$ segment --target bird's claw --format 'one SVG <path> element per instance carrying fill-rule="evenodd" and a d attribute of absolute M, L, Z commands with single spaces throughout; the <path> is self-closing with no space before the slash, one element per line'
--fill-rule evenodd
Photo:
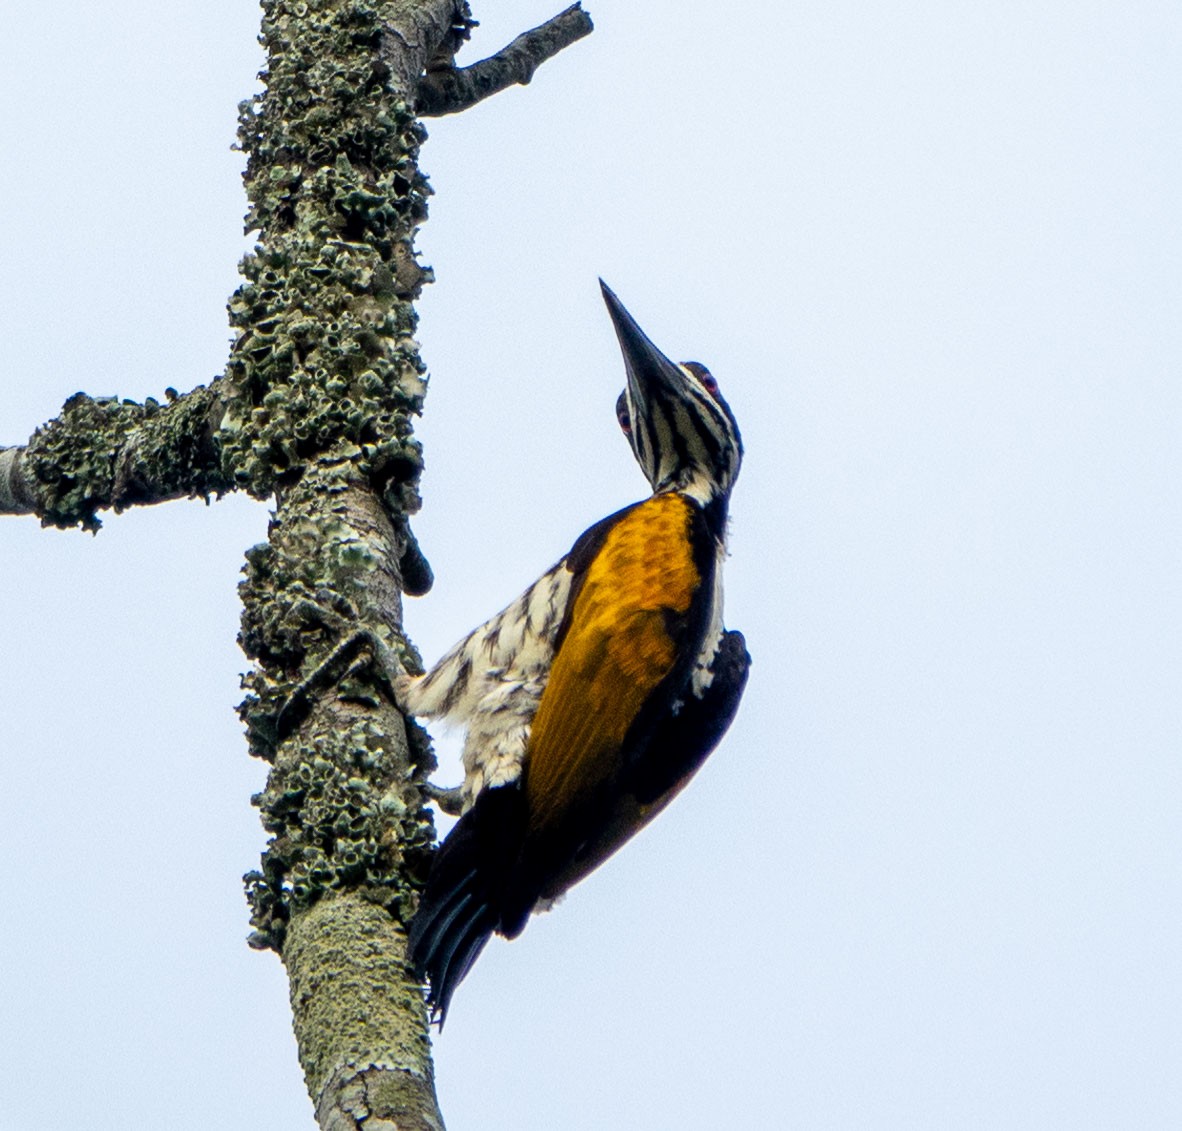
<path fill-rule="evenodd" d="M 451 816 L 460 816 L 463 811 L 464 799 L 462 786 L 447 788 L 438 786 L 430 782 L 426 782 L 423 787 L 423 791 L 429 800 L 433 801 L 445 813 Z"/>

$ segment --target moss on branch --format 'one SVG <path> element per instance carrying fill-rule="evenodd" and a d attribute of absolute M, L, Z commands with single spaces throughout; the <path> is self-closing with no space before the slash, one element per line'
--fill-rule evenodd
<path fill-rule="evenodd" d="M 262 233 L 259 247 L 242 261 L 243 284 L 230 301 L 231 322 L 238 333 L 228 371 L 232 402 L 222 430 L 227 469 L 250 493 L 264 497 L 297 477 L 306 460 L 343 442 L 352 446 L 358 469 L 395 493 L 394 509 L 408 511 L 418 506 L 415 486 L 422 459 L 409 422 L 423 404 L 424 368 L 413 334 L 417 320 L 411 303 L 430 274 L 416 263 L 413 235 L 426 216 L 427 184 L 416 163 L 423 133 L 403 92 L 392 86 L 380 52 L 390 4 L 293 0 L 269 0 L 264 6 L 263 36 L 269 59 L 265 92 L 241 106 L 239 140 L 247 155 L 248 226 Z"/>
<path fill-rule="evenodd" d="M 4 450 L 5 490 L 0 492 L 0 512 L 35 513 L 44 525 L 99 529 L 98 511 L 108 509 L 118 512 L 133 505 L 156 503 L 177 498 L 219 496 L 235 486 L 223 470 L 217 432 L 225 408 L 218 382 L 162 404 L 151 398 L 142 403 L 114 398 L 94 398 L 79 392 L 66 402 L 59 416 L 37 430 L 25 448 Z"/>
<path fill-rule="evenodd" d="M 449 107 L 530 77 L 538 63 L 591 29 L 578 4 L 477 67 L 457 72 L 451 62 L 472 25 L 466 0 L 263 0 L 264 91 L 240 106 L 239 142 L 246 155 L 247 228 L 259 234 L 228 307 L 236 338 L 224 378 L 164 404 L 77 395 L 22 448 L 0 449 L 0 513 L 36 513 L 44 524 L 98 529 L 98 512 L 189 495 L 208 498 L 236 488 L 277 502 L 268 542 L 247 553 L 240 643 L 257 666 L 244 680 L 243 716 L 252 752 L 272 764 L 266 787 L 255 799 L 270 838 L 259 869 L 246 877 L 256 946 L 277 949 L 288 968 L 301 1059 L 322 1128 L 349 1131 L 380 1125 L 439 1131 L 423 998 L 406 961 L 404 928 L 427 868 L 434 831 L 424 787 L 434 763 L 427 735 L 399 713 L 391 691 L 396 667 L 417 668 L 419 659 L 402 635 L 401 593 L 426 591 L 432 574 L 407 525 L 418 507 L 421 452 L 411 427 L 426 394 L 413 303 L 431 272 L 418 264 L 413 242 L 431 191 L 416 162 L 425 133 L 415 116 L 416 100 Z"/>
<path fill-rule="evenodd" d="M 430 276 L 417 262 L 413 241 L 430 191 L 416 163 L 424 133 L 413 114 L 414 82 L 454 24 L 462 6 L 451 0 L 263 0 L 262 36 L 268 59 L 263 92 L 240 108 L 239 140 L 247 156 L 248 229 L 258 230 L 258 244 L 242 263 L 243 283 L 228 304 L 236 338 L 226 376 L 228 407 L 220 432 L 225 474 L 251 494 L 278 500 L 267 543 L 249 551 L 243 584 L 242 647 L 255 662 L 241 709 L 252 752 L 272 763 L 265 789 L 255 799 L 270 838 L 259 869 L 246 877 L 256 946 L 280 950 L 291 980 L 294 1023 L 308 1084 L 322 1127 L 355 1129 L 395 1115 L 398 1127 L 442 1127 L 432 1086 L 422 996 L 405 962 L 403 925 L 427 866 L 435 829 L 421 787 L 434 762 L 425 735 L 405 722 L 391 698 L 391 667 L 418 662 L 401 635 L 401 592 L 425 590 L 431 574 L 407 527 L 417 507 L 421 454 L 411 428 L 426 391 L 412 302 Z"/>
<path fill-rule="evenodd" d="M 354 893 L 327 897 L 295 923 L 285 954 L 293 1003 L 301 1003 L 293 1010 L 301 1061 L 320 1127 L 335 1130 L 372 1127 L 417 1131 L 442 1131 L 443 1125 L 433 1099 L 432 1067 L 425 1027 L 424 1006 L 405 959 L 405 937 L 393 919 Z M 410 1026 L 401 1020 L 409 1016 L 421 1022 Z"/>

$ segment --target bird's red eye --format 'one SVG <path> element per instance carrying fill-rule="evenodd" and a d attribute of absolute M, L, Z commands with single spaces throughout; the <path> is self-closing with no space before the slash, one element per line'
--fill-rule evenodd
<path fill-rule="evenodd" d="M 716 399 L 720 397 L 718 382 L 706 367 L 698 361 L 685 362 L 684 368 L 697 379 L 709 394 Z"/>
<path fill-rule="evenodd" d="M 627 405 L 626 393 L 622 392 L 618 398 L 616 406 L 617 418 L 620 426 L 625 435 L 631 435 L 631 423 L 630 414 Z"/>

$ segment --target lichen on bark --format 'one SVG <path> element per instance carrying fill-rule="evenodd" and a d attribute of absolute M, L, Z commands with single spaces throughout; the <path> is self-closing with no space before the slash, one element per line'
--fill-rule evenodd
<path fill-rule="evenodd" d="M 404 92 L 392 87 L 380 52 L 389 4 L 334 0 L 268 0 L 264 5 L 263 40 L 269 52 L 265 91 L 240 107 L 239 142 L 248 155 L 246 182 L 250 205 L 246 226 L 264 234 L 260 246 L 243 260 L 244 283 L 230 300 L 231 323 L 238 333 L 228 371 L 231 400 L 222 433 L 224 459 L 238 483 L 263 498 L 298 474 L 305 460 L 343 441 L 355 446 L 357 470 L 398 493 L 397 509 L 414 510 L 421 453 L 411 434 L 410 417 L 422 408 L 424 367 L 413 334 L 417 320 L 411 303 L 426 276 L 412 252 L 415 229 L 426 217 L 427 184 L 416 163 L 423 133 Z"/>
<path fill-rule="evenodd" d="M 435 830 L 420 787 L 434 763 L 424 735 L 404 721 L 392 698 L 395 669 L 419 662 L 401 634 L 401 592 L 425 590 L 431 575 L 409 532 L 406 518 L 417 510 L 421 454 L 410 425 L 426 392 L 411 303 L 426 276 L 412 252 L 415 229 L 426 218 L 427 185 L 416 164 L 423 132 L 388 56 L 390 29 L 401 13 L 432 14 L 426 27 L 447 29 L 455 4 L 349 0 L 264 0 L 263 41 L 269 55 L 262 93 L 241 107 L 239 139 L 247 157 L 248 229 L 258 230 L 258 247 L 241 264 L 244 281 L 229 303 L 237 336 L 225 378 L 227 407 L 219 433 L 225 473 L 252 495 L 277 499 L 267 544 L 249 551 L 244 581 L 241 644 L 257 666 L 243 681 L 248 694 L 240 709 L 253 753 L 272 763 L 268 782 L 255 800 L 270 838 L 260 868 L 246 877 L 256 946 L 277 949 L 288 968 L 299 1053 L 322 1127 L 375 1125 L 371 1106 L 354 1104 L 359 1079 L 367 1096 L 395 1095 L 402 1126 L 442 1126 L 433 1095 L 423 999 L 405 960 L 405 921 L 427 865 Z M 417 75 L 424 61 L 412 59 L 404 64 Z"/>
<path fill-rule="evenodd" d="M 328 893 L 352 888 L 395 914 L 408 903 L 415 884 L 421 879 L 435 831 L 419 789 L 435 763 L 420 728 L 406 724 L 391 700 L 387 669 L 392 663 L 417 667 L 418 656 L 400 635 L 398 541 L 393 522 L 347 457 L 323 456 L 287 494 L 271 526 L 269 541 L 249 551 L 243 596 L 242 647 L 260 665 L 243 680 L 250 693 L 241 708 L 253 753 L 274 764 L 265 789 L 255 799 L 271 838 L 260 870 L 247 876 L 255 932 L 252 945 L 282 950 L 289 920 Z M 283 714 L 339 641 L 352 639 L 363 625 L 366 638 L 312 693 L 297 715 Z"/>
<path fill-rule="evenodd" d="M 101 525 L 97 512 L 105 508 L 118 512 L 130 506 L 184 497 L 211 498 L 233 489 L 233 481 L 224 474 L 216 435 L 224 407 L 217 382 L 210 387 L 199 387 L 181 398 L 170 390 L 166 404 L 149 397 L 142 403 L 111 397 L 92 397 L 79 392 L 67 400 L 59 416 L 36 430 L 25 448 L 4 450 L 13 498 L 5 500 L 4 511 L 36 513 L 43 525 L 97 531 Z"/>
<path fill-rule="evenodd" d="M 285 954 L 302 1067 L 320 1126 L 327 1131 L 352 1131 L 360 1127 L 396 1128 L 400 1131 L 442 1131 L 443 1123 L 437 1109 L 423 1100 L 433 1092 L 430 1049 L 424 1029 L 404 1029 L 395 1034 L 388 1031 L 387 1018 L 421 1008 L 411 973 L 407 970 L 404 941 L 388 915 L 352 893 L 325 898 L 295 923 Z"/>

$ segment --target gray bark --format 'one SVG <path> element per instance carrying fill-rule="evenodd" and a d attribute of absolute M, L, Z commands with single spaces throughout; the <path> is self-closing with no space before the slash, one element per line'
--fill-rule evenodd
<path fill-rule="evenodd" d="M 421 1007 L 418 989 L 404 962 L 404 938 L 389 915 L 354 893 L 324 898 L 292 924 L 284 955 L 303 1063 L 319 1124 L 326 1131 L 351 1131 L 358 1126 L 401 1131 L 443 1131 L 431 1084 L 430 1050 L 420 1024 L 405 1024 Z"/>
<path fill-rule="evenodd" d="M 419 85 L 417 108 L 421 116 L 435 117 L 462 111 L 512 85 L 527 85 L 540 65 L 566 47 L 592 32 L 593 26 L 590 16 L 577 3 L 544 24 L 523 33 L 494 55 L 468 67 L 443 66 L 430 68 Z"/>

